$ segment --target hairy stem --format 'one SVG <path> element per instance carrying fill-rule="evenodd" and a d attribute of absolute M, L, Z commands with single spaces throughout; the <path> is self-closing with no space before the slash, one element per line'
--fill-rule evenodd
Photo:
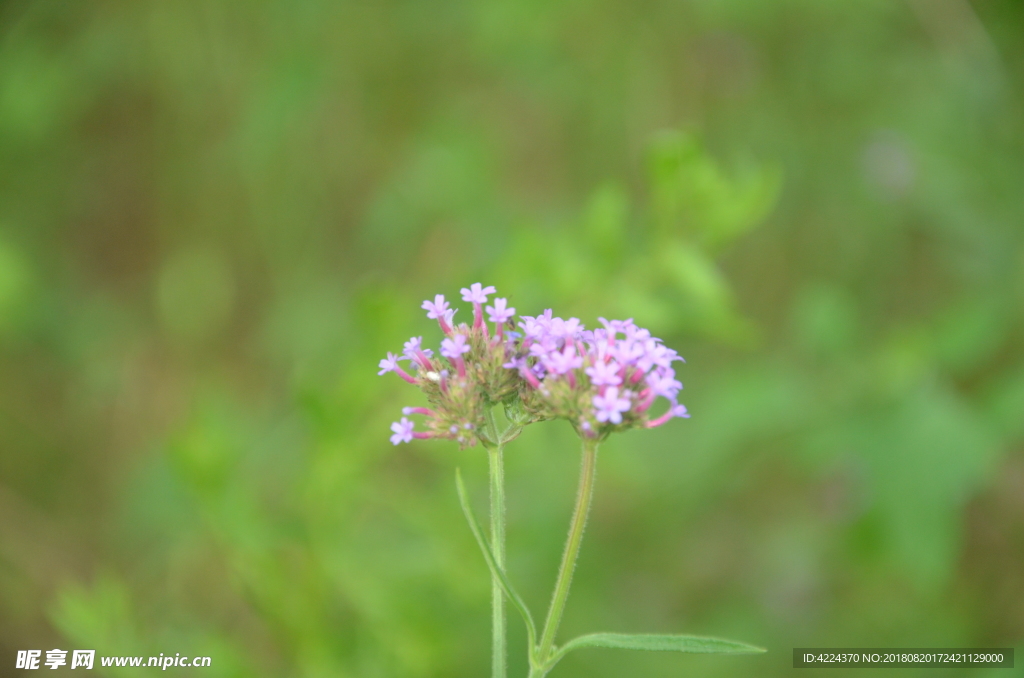
<path fill-rule="evenodd" d="M 493 410 L 488 410 L 488 425 L 495 446 L 488 448 L 489 460 L 490 490 L 490 540 L 495 562 L 499 569 L 505 568 L 505 503 L 503 457 L 504 442 L 498 433 Z M 506 678 L 507 650 L 505 603 L 503 590 L 497 577 L 492 575 L 492 678 Z"/>
<path fill-rule="evenodd" d="M 594 439 L 584 438 L 583 445 L 580 477 L 576 503 L 551 603 L 542 634 L 537 655 L 537 668 L 531 671 L 531 675 L 544 676 L 549 669 L 548 663 L 553 651 L 555 637 L 562 617 L 578 555 L 592 498 L 596 473 L 596 462 L 598 442 Z"/>

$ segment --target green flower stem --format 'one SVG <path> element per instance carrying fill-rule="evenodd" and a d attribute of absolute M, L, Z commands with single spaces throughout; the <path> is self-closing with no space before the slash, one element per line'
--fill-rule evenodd
<path fill-rule="evenodd" d="M 488 449 L 489 453 L 491 545 L 496 565 L 503 570 L 505 566 L 505 502 L 503 456 L 504 439 L 498 432 L 493 410 L 488 410 L 488 424 L 494 445 Z M 492 678 L 505 678 L 507 662 L 506 617 L 504 594 L 498 578 L 492 575 Z"/>
<path fill-rule="evenodd" d="M 542 634 L 536 658 L 536 665 L 531 670 L 531 676 L 543 677 L 553 664 L 548 663 L 553 653 L 554 641 L 566 602 L 586 523 L 592 498 L 596 473 L 596 463 L 598 440 L 583 438 L 580 479 L 576 503 L 550 607 Z"/>

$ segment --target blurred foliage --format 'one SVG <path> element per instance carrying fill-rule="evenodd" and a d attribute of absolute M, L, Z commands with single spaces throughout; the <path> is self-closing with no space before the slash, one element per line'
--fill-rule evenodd
<path fill-rule="evenodd" d="M 595 650 L 570 655 L 556 670 L 559 676 L 787 675 L 793 646 L 1022 646 L 1024 631 L 1024 213 L 1019 186 L 1024 177 L 1024 6 L 1011 0 L 578 2 L 388 0 L 383 2 L 12 1 L 0 4 L 0 415 L 0 675 L 18 648 L 95 648 L 101 654 L 178 652 L 213 656 L 209 676 L 480 676 L 488 664 L 488 574 L 457 508 L 452 469 L 462 467 L 483 506 L 485 457 L 440 443 L 388 444 L 388 424 L 412 395 L 399 380 L 376 377 L 377 360 L 411 334 L 439 338 L 418 304 L 478 280 L 494 284 L 524 314 L 551 307 L 593 325 L 598 317 L 634 317 L 686 356 L 684 398 L 693 420 L 611 440 L 602 452 L 595 505 L 562 635 L 598 630 L 702 633 L 741 638 L 771 648 L 765 657 L 701 658 Z M 578 459 L 572 431 L 556 422 L 531 427 L 508 451 L 510 572 L 531 605 L 542 610 L 560 556 Z M 520 652 L 512 652 L 512 675 L 524 674 Z"/>

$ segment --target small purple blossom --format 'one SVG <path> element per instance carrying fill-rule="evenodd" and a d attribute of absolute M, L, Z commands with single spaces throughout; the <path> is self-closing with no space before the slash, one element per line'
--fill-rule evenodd
<path fill-rule="evenodd" d="M 618 386 L 623 382 L 619 375 L 620 367 L 614 360 L 606 363 L 600 360 L 592 366 L 585 369 L 585 373 L 590 377 L 591 383 L 597 386 Z"/>
<path fill-rule="evenodd" d="M 488 306 L 484 308 L 488 313 L 488 317 L 489 321 L 500 325 L 508 321 L 515 313 L 516 308 L 507 308 L 507 299 L 503 298 L 496 298 L 493 306 Z"/>
<path fill-rule="evenodd" d="M 598 319 L 606 328 L 609 334 L 610 338 L 614 339 L 618 333 L 626 333 L 629 327 L 635 327 L 632 319 L 624 320 L 612 320 L 610 321 L 599 317 Z"/>
<path fill-rule="evenodd" d="M 655 394 L 673 400 L 677 397 L 678 393 L 682 388 L 682 384 L 671 374 L 662 375 L 657 372 L 653 372 L 647 375 L 647 383 Z"/>
<path fill-rule="evenodd" d="M 474 319 L 473 328 L 479 330 L 483 333 L 485 338 L 487 338 L 487 329 L 483 322 L 481 305 L 487 302 L 488 295 L 496 293 L 495 286 L 482 287 L 481 283 L 474 283 L 468 288 L 462 288 L 461 291 L 463 300 L 473 303 L 474 315 Z"/>
<path fill-rule="evenodd" d="M 437 324 L 441 326 L 441 331 L 445 334 L 450 335 L 456 330 L 452 330 L 455 326 L 455 315 L 459 308 L 450 308 L 445 311 L 443 316 L 437 318 Z"/>
<path fill-rule="evenodd" d="M 582 329 L 582 325 L 578 318 L 569 318 L 567 321 L 557 317 L 551 319 L 547 330 L 550 335 L 557 338 L 561 338 L 569 340 L 577 338 L 577 336 Z"/>
<path fill-rule="evenodd" d="M 543 337 L 530 345 L 529 350 L 530 355 L 539 359 L 544 363 L 549 354 L 558 350 L 556 342 L 552 339 L 548 337 Z"/>
<path fill-rule="evenodd" d="M 447 335 L 452 334 L 452 320 L 455 310 L 449 308 L 449 304 L 445 300 L 444 295 L 439 294 L 435 296 L 434 303 L 427 300 L 422 303 L 421 308 L 426 309 L 428 318 L 437 320 L 442 331 Z"/>
<path fill-rule="evenodd" d="M 522 316 L 523 322 L 519 324 L 524 330 L 525 335 L 529 338 L 534 339 L 544 336 L 548 334 L 552 319 L 552 309 L 546 309 L 544 313 L 535 317 L 529 316 Z"/>
<path fill-rule="evenodd" d="M 480 282 L 471 284 L 470 288 L 461 288 L 462 300 L 476 304 L 483 304 L 487 302 L 487 296 L 496 292 L 494 285 L 483 288 Z"/>
<path fill-rule="evenodd" d="M 629 398 L 619 398 L 619 389 L 614 386 L 608 386 L 604 395 L 595 395 L 592 402 L 595 408 L 595 415 L 597 420 L 601 422 L 608 422 L 619 425 L 622 421 L 622 413 L 628 411 L 631 404 Z"/>
<path fill-rule="evenodd" d="M 603 362 L 612 355 L 611 350 L 614 340 L 610 340 L 601 330 L 595 330 L 589 343 L 591 347 L 591 352 L 594 363 Z"/>
<path fill-rule="evenodd" d="M 380 359 L 378 367 L 381 368 L 377 375 L 382 375 L 388 372 L 394 371 L 401 369 L 398 364 L 399 361 L 406 359 L 405 357 L 396 355 L 388 351 L 386 359 Z"/>
<path fill-rule="evenodd" d="M 649 330 L 638 327 L 629 320 L 629 324 L 625 328 L 626 339 L 631 341 L 643 343 L 649 340 L 653 339 Z M 656 338 L 654 341 L 658 341 Z"/>
<path fill-rule="evenodd" d="M 379 365 L 380 370 L 377 375 L 381 375 L 393 371 L 400 377 L 409 383 L 416 384 L 416 380 L 401 368 L 398 363 L 401 360 L 407 359 L 405 357 L 397 356 L 388 351 L 387 358 L 380 360 Z"/>
<path fill-rule="evenodd" d="M 566 344 L 562 351 L 553 351 L 547 355 L 546 366 L 549 371 L 555 374 L 566 374 L 572 370 L 582 367 L 583 359 L 576 354 L 576 350 L 574 344 Z"/>
<path fill-rule="evenodd" d="M 503 368 L 518 370 L 519 374 L 536 390 L 540 385 L 540 382 L 531 370 L 529 366 L 526 358 L 516 358 L 503 364 Z"/>
<path fill-rule="evenodd" d="M 403 354 L 412 360 L 417 352 L 422 352 L 428 357 L 432 356 L 433 351 L 422 346 L 423 341 L 422 337 L 414 337 L 404 343 L 404 347 Z"/>
<path fill-rule="evenodd" d="M 646 355 L 644 344 L 635 342 L 626 339 L 618 341 L 611 350 L 616 359 L 621 363 L 625 365 L 635 364 Z"/>
<path fill-rule="evenodd" d="M 410 421 L 407 417 L 403 417 L 399 422 L 393 422 L 390 428 L 394 433 L 390 438 L 391 444 L 396 445 L 402 442 L 410 443 L 414 436 L 413 430 L 414 428 L 414 423 Z"/>
<path fill-rule="evenodd" d="M 528 316 L 522 316 L 522 322 L 518 324 L 523 329 L 524 335 L 528 338 L 533 339 L 538 337 L 543 333 L 543 329 L 541 325 L 534 317 Z"/>
<path fill-rule="evenodd" d="M 421 308 L 428 310 L 427 317 L 430 319 L 439 319 L 444 317 L 449 308 L 449 304 L 445 300 L 444 295 L 440 294 L 435 296 L 434 302 L 427 300 L 422 303 Z"/>
<path fill-rule="evenodd" d="M 415 363 L 421 368 L 431 372 L 434 368 L 430 360 L 433 353 L 430 349 L 426 349 L 422 347 L 422 337 L 414 337 L 405 343 L 403 352 L 405 356 Z"/>
<path fill-rule="evenodd" d="M 658 342 L 654 339 L 648 339 L 643 342 L 644 353 L 637 361 L 638 367 L 646 372 L 655 366 L 665 369 L 669 369 L 673 360 L 682 360 L 675 351 L 666 347 Z"/>
<path fill-rule="evenodd" d="M 464 379 L 466 375 L 465 359 L 461 356 L 470 351 L 470 347 L 467 342 L 465 335 L 457 334 L 453 338 L 442 340 L 441 353 L 445 357 L 455 362 L 459 377 Z"/>
<path fill-rule="evenodd" d="M 441 352 L 442 356 L 453 360 L 461 358 L 462 355 L 470 351 L 470 347 L 468 344 L 465 335 L 457 334 L 452 338 L 443 340 L 441 346 Z"/>

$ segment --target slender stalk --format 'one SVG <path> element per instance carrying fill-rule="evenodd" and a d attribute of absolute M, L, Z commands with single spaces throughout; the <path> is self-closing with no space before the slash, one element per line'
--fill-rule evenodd
<path fill-rule="evenodd" d="M 498 432 L 493 412 L 488 410 L 488 424 L 495 446 L 488 448 L 489 460 L 490 490 L 490 538 L 494 559 L 498 567 L 503 570 L 505 566 L 505 503 L 503 457 L 504 442 Z M 506 678 L 507 654 L 506 621 L 504 594 L 500 583 L 496 577 L 492 575 L 492 678 Z"/>
<path fill-rule="evenodd" d="M 542 634 L 537 655 L 538 666 L 531 670 L 531 675 L 544 676 L 549 669 L 547 665 L 552 653 L 556 633 L 562 617 L 578 555 L 592 498 L 596 473 L 597 440 L 584 438 L 583 443 L 580 477 L 576 503 L 551 603 Z"/>

